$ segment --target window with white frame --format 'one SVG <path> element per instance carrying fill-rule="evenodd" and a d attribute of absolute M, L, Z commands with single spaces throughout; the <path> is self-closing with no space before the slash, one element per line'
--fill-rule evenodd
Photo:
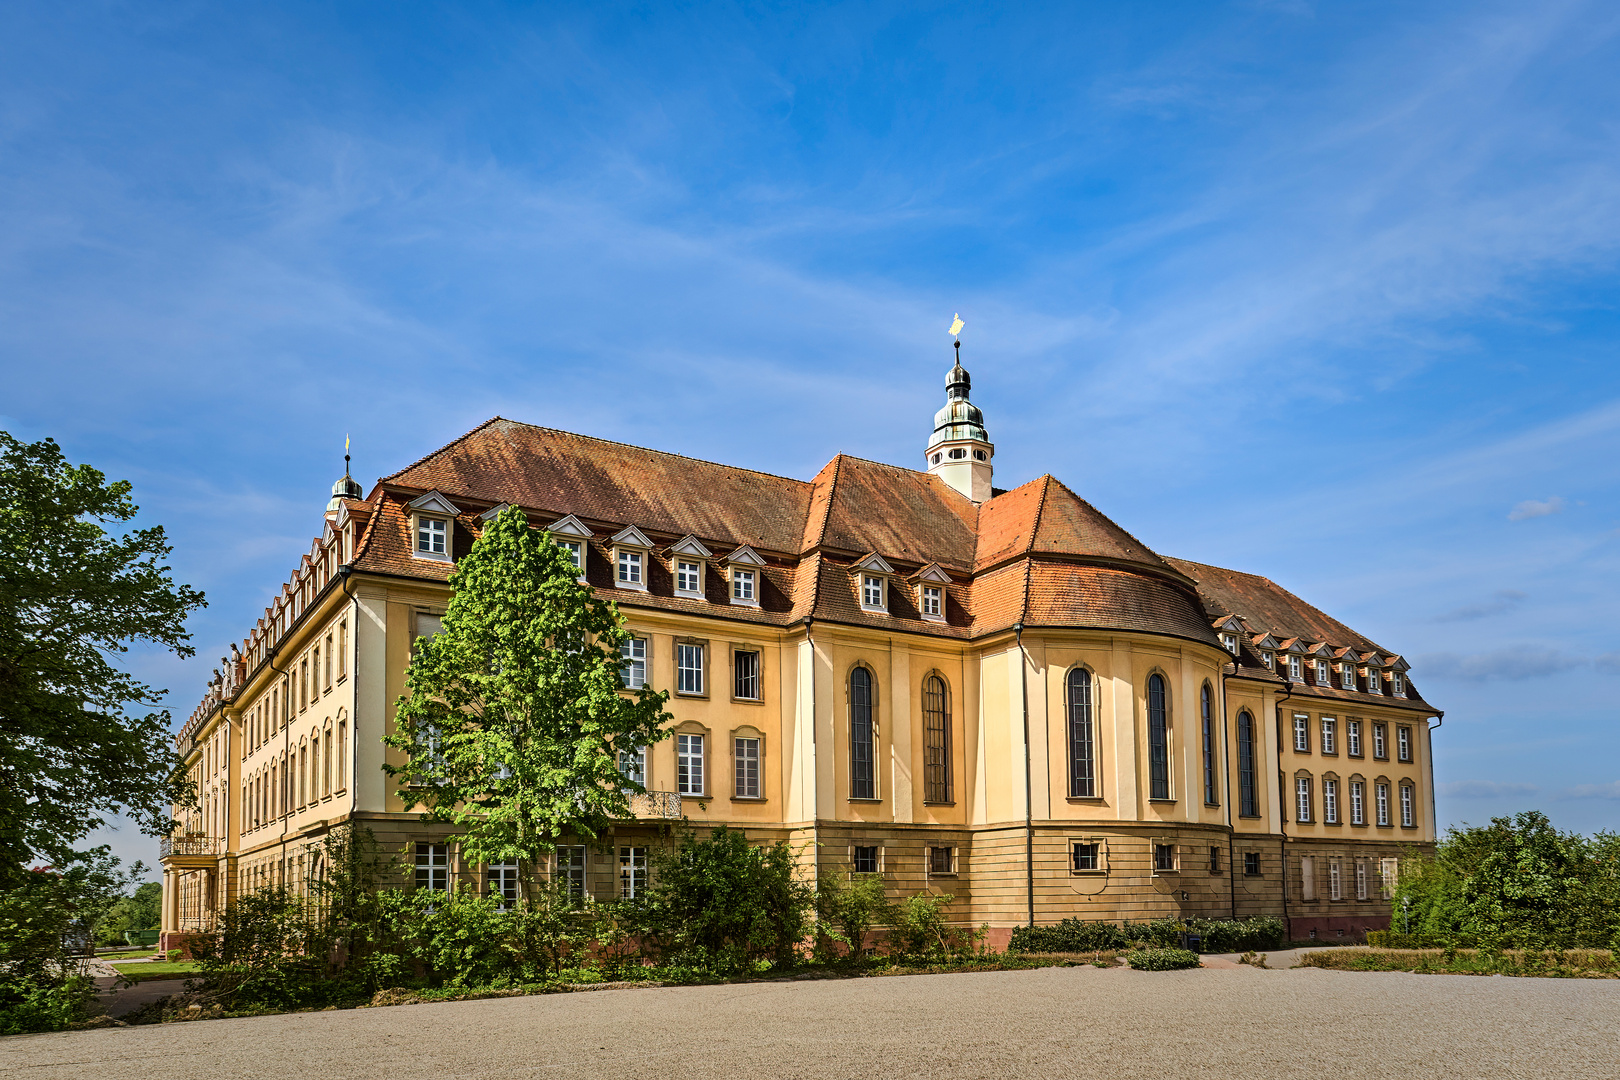
<path fill-rule="evenodd" d="M 449 866 L 448 845 L 440 843 L 416 842 L 415 847 L 415 884 L 418 889 L 449 891 Z"/>
<path fill-rule="evenodd" d="M 1405 679 L 1403 673 L 1399 671 L 1394 671 L 1391 675 L 1392 693 L 1396 696 L 1406 696 Z"/>
<path fill-rule="evenodd" d="M 735 792 L 737 798 L 756 799 L 761 797 L 760 770 L 760 739 L 756 737 L 735 737 L 734 742 Z"/>
<path fill-rule="evenodd" d="M 1072 842 L 1072 868 L 1074 872 L 1090 872 L 1102 870 L 1101 857 L 1101 845 L 1099 841 L 1086 840 Z"/>
<path fill-rule="evenodd" d="M 639 689 L 645 687 L 647 680 L 647 640 L 633 637 L 621 644 L 621 655 L 623 662 L 621 670 L 621 680 L 627 689 Z"/>
<path fill-rule="evenodd" d="M 448 522 L 444 519 L 418 515 L 416 552 L 420 555 L 430 556 L 444 556 L 447 552 Z"/>
<path fill-rule="evenodd" d="M 756 591 L 756 571 L 751 569 L 733 568 L 731 572 L 732 599 L 741 602 L 753 602 L 757 600 Z"/>
<path fill-rule="evenodd" d="M 643 895 L 647 887 L 647 848 L 643 846 L 620 846 L 619 851 L 620 873 L 620 897 L 624 899 L 633 899 Z"/>
<path fill-rule="evenodd" d="M 1290 655 L 1288 659 L 1289 669 L 1289 678 L 1296 682 L 1303 681 L 1301 657 L 1294 655 Z"/>
<path fill-rule="evenodd" d="M 682 795 L 701 796 L 705 793 L 705 736 L 701 734 L 678 733 L 676 737 L 677 761 L 677 792 Z"/>
<path fill-rule="evenodd" d="M 1400 785 L 1400 801 L 1401 823 L 1403 827 L 1415 827 L 1415 806 L 1414 789 L 1411 785 L 1404 784 Z"/>
<path fill-rule="evenodd" d="M 1352 719 L 1346 721 L 1347 753 L 1353 757 L 1363 757 L 1361 735 L 1361 721 Z"/>
<path fill-rule="evenodd" d="M 1342 877 L 1341 860 L 1335 859 L 1329 861 L 1329 900 L 1337 901 L 1342 899 Z"/>
<path fill-rule="evenodd" d="M 1296 821 L 1303 823 L 1309 823 L 1312 819 L 1312 789 L 1311 780 L 1306 777 L 1297 777 L 1296 782 Z"/>
<path fill-rule="evenodd" d="M 1377 759 L 1387 759 L 1387 726 L 1383 723 L 1374 723 L 1372 727 L 1374 756 Z"/>
<path fill-rule="evenodd" d="M 1238 640 L 1236 636 L 1228 633 L 1222 635 L 1222 642 L 1227 651 L 1235 655 L 1239 652 Z"/>
<path fill-rule="evenodd" d="M 1355 894 L 1357 900 L 1368 900 L 1368 868 L 1365 860 L 1357 859 L 1354 864 L 1355 880 Z"/>
<path fill-rule="evenodd" d="M 921 614 L 928 618 L 942 618 L 943 598 L 943 591 L 940 586 L 924 585 L 921 588 Z"/>
<path fill-rule="evenodd" d="M 617 582 L 626 585 L 643 585 L 643 552 L 620 549 L 617 553 Z"/>
<path fill-rule="evenodd" d="M 1323 717 L 1321 721 L 1321 753 L 1326 754 L 1336 754 L 1336 737 L 1337 731 L 1335 718 Z"/>
<path fill-rule="evenodd" d="M 557 542 L 562 548 L 574 567 L 583 574 L 584 566 L 584 547 L 582 541 L 572 540 L 558 540 Z"/>
<path fill-rule="evenodd" d="M 862 606 L 867 609 L 880 611 L 885 609 L 884 598 L 884 578 L 878 575 L 862 574 Z"/>
<path fill-rule="evenodd" d="M 1377 668 L 1369 667 L 1367 670 L 1367 689 L 1369 693 L 1378 694 L 1382 694 L 1382 685 L 1381 674 Z"/>
<path fill-rule="evenodd" d="M 1387 899 L 1392 898 L 1398 884 L 1399 862 L 1397 858 L 1386 858 L 1380 858 L 1380 874 L 1382 898 Z"/>
<path fill-rule="evenodd" d="M 617 761 L 618 770 L 626 779 L 640 785 L 645 786 L 646 780 L 645 769 L 647 748 L 643 746 L 638 746 L 630 750 L 622 750 L 618 752 Z"/>
<path fill-rule="evenodd" d="M 1376 783 L 1375 788 L 1375 803 L 1376 823 L 1380 826 L 1390 826 L 1390 812 L 1389 785 L 1385 783 Z"/>
<path fill-rule="evenodd" d="M 1316 899 L 1315 858 L 1310 856 L 1302 856 L 1300 860 L 1301 884 L 1301 900 L 1312 901 Z"/>
<path fill-rule="evenodd" d="M 1349 785 L 1351 820 L 1352 825 L 1365 825 L 1365 785 L 1363 781 L 1352 780 Z"/>
<path fill-rule="evenodd" d="M 757 701 L 761 699 L 760 658 L 759 652 L 750 650 L 737 650 L 733 652 L 734 672 L 734 696 L 740 700 Z"/>
<path fill-rule="evenodd" d="M 1310 748 L 1309 739 L 1309 718 L 1307 714 L 1294 714 L 1294 748 L 1296 752 L 1308 753 Z"/>
<path fill-rule="evenodd" d="M 1274 654 L 1269 651 L 1262 652 L 1262 661 L 1268 670 L 1274 669 Z"/>
<path fill-rule="evenodd" d="M 1338 810 L 1338 780 L 1326 777 L 1323 781 L 1323 804 L 1324 810 L 1323 819 L 1326 824 L 1335 824 L 1339 823 Z"/>
<path fill-rule="evenodd" d="M 701 564 L 694 560 L 676 559 L 676 592 L 693 596 L 701 595 Z"/>
<path fill-rule="evenodd" d="M 583 899 L 586 892 L 586 847 L 582 845 L 563 845 L 556 848 L 556 856 L 558 879 L 566 882 L 571 895 L 577 899 Z"/>
<path fill-rule="evenodd" d="M 1341 688 L 1348 690 L 1355 690 L 1357 685 L 1356 680 L 1356 674 L 1354 664 L 1347 660 L 1341 665 Z"/>
<path fill-rule="evenodd" d="M 1316 660 L 1316 681 L 1319 686 L 1330 686 L 1330 666 L 1327 660 L 1323 659 Z"/>
<path fill-rule="evenodd" d="M 1398 760 L 1402 762 L 1412 762 L 1411 728 L 1405 726 L 1397 726 L 1397 740 Z"/>
<path fill-rule="evenodd" d="M 487 883 L 488 895 L 495 899 L 500 910 L 510 910 L 516 906 L 519 894 L 518 871 L 518 863 L 509 861 L 501 863 L 491 864 L 487 867 Z"/>
<path fill-rule="evenodd" d="M 705 694 L 704 663 L 705 646 L 698 643 L 677 643 L 677 692 L 686 695 L 701 695 Z"/>

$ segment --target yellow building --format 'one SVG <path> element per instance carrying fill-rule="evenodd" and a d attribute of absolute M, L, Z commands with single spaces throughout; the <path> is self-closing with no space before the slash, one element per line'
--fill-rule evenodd
<path fill-rule="evenodd" d="M 753 838 L 805 844 L 807 872 L 880 871 L 896 895 L 927 889 L 954 894 L 957 921 L 991 924 L 993 943 L 1028 921 L 1268 914 L 1288 917 L 1294 936 L 1351 937 L 1388 923 L 1390 873 L 1403 845 L 1434 841 L 1430 718 L 1402 659 L 1264 578 L 1156 554 L 1050 475 L 1005 492 L 991 486 L 994 451 L 958 362 L 920 471 L 839 455 L 808 483 L 495 418 L 363 492 L 347 475 L 335 487 L 321 534 L 274 602 L 224 664 L 177 739 L 197 782 L 201 808 L 163 848 L 166 933 L 205 929 L 233 894 L 318 873 L 319 843 L 335 825 L 362 822 L 414 867 L 418 884 L 502 889 L 516 868 L 465 866 L 450 835 L 406 810 L 381 767 L 414 638 L 438 630 L 454 564 L 498 511 L 512 504 L 576 555 L 583 580 L 618 602 L 636 638 L 626 657 L 626 679 L 670 690 L 674 735 L 633 763 L 650 792 L 602 848 L 562 847 L 549 868 L 603 898 L 644 888 L 647 850 L 676 818 L 741 827 Z"/>

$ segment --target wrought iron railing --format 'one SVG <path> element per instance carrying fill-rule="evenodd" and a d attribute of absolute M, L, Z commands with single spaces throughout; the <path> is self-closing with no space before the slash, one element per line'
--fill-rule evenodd
<path fill-rule="evenodd" d="M 662 791 L 648 791 L 641 794 L 631 794 L 629 798 L 631 813 L 634 818 L 664 818 L 677 819 L 682 816 L 682 797 L 679 793 Z"/>
<path fill-rule="evenodd" d="M 165 836 L 160 839 L 160 858 L 167 858 L 173 855 L 187 855 L 210 856 L 220 854 L 221 838 L 195 834 L 184 834 L 177 836 Z"/>

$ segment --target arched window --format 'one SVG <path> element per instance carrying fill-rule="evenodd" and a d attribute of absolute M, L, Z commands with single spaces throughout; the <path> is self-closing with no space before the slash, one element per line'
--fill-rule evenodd
<path fill-rule="evenodd" d="M 1240 713 L 1238 721 L 1238 739 L 1240 786 L 1240 815 L 1245 816 L 1258 816 L 1257 803 L 1257 779 L 1255 767 L 1255 739 L 1254 722 L 1251 714 L 1245 710 Z"/>
<path fill-rule="evenodd" d="M 861 666 L 852 670 L 849 679 L 851 772 L 850 777 L 850 798 L 875 799 L 875 751 L 873 734 L 872 693 L 872 678 L 870 672 Z"/>
<path fill-rule="evenodd" d="M 1069 760 L 1069 797 L 1074 798 L 1096 798 L 1096 766 L 1092 719 L 1092 674 L 1084 668 L 1075 668 L 1069 672 L 1066 685 L 1068 718 Z"/>
<path fill-rule="evenodd" d="M 323 760 L 322 796 L 330 795 L 332 791 L 333 753 L 333 729 L 329 726 L 324 730 L 325 752 Z"/>
<path fill-rule="evenodd" d="M 1202 685 L 1201 697 L 1202 753 L 1203 767 L 1204 801 L 1206 805 L 1218 805 L 1213 748 L 1212 698 L 1213 694 L 1211 685 L 1207 682 Z"/>
<path fill-rule="evenodd" d="M 930 675 L 923 684 L 923 703 L 925 726 L 925 801 L 932 803 L 948 803 L 952 802 L 950 719 L 947 687 L 943 679 L 936 675 Z"/>
<path fill-rule="evenodd" d="M 306 781 L 308 766 L 308 748 L 306 744 L 300 746 L 298 752 L 297 799 L 299 807 L 305 805 L 307 788 Z"/>
<path fill-rule="evenodd" d="M 1169 800 L 1170 796 L 1170 776 L 1166 711 L 1166 690 L 1164 677 L 1154 673 L 1148 680 L 1148 717 L 1150 764 L 1150 798 Z"/>

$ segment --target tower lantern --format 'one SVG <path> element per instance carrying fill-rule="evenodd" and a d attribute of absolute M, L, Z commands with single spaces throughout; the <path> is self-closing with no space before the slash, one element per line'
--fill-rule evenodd
<path fill-rule="evenodd" d="M 929 440 L 926 453 L 927 469 L 978 505 L 991 497 L 994 447 L 988 438 L 980 409 L 969 402 L 971 378 L 960 362 L 960 338 L 955 341 L 956 360 L 946 379 L 947 402 L 936 414 L 933 432 Z M 952 327 L 959 332 L 961 324 L 959 319 Z"/>

